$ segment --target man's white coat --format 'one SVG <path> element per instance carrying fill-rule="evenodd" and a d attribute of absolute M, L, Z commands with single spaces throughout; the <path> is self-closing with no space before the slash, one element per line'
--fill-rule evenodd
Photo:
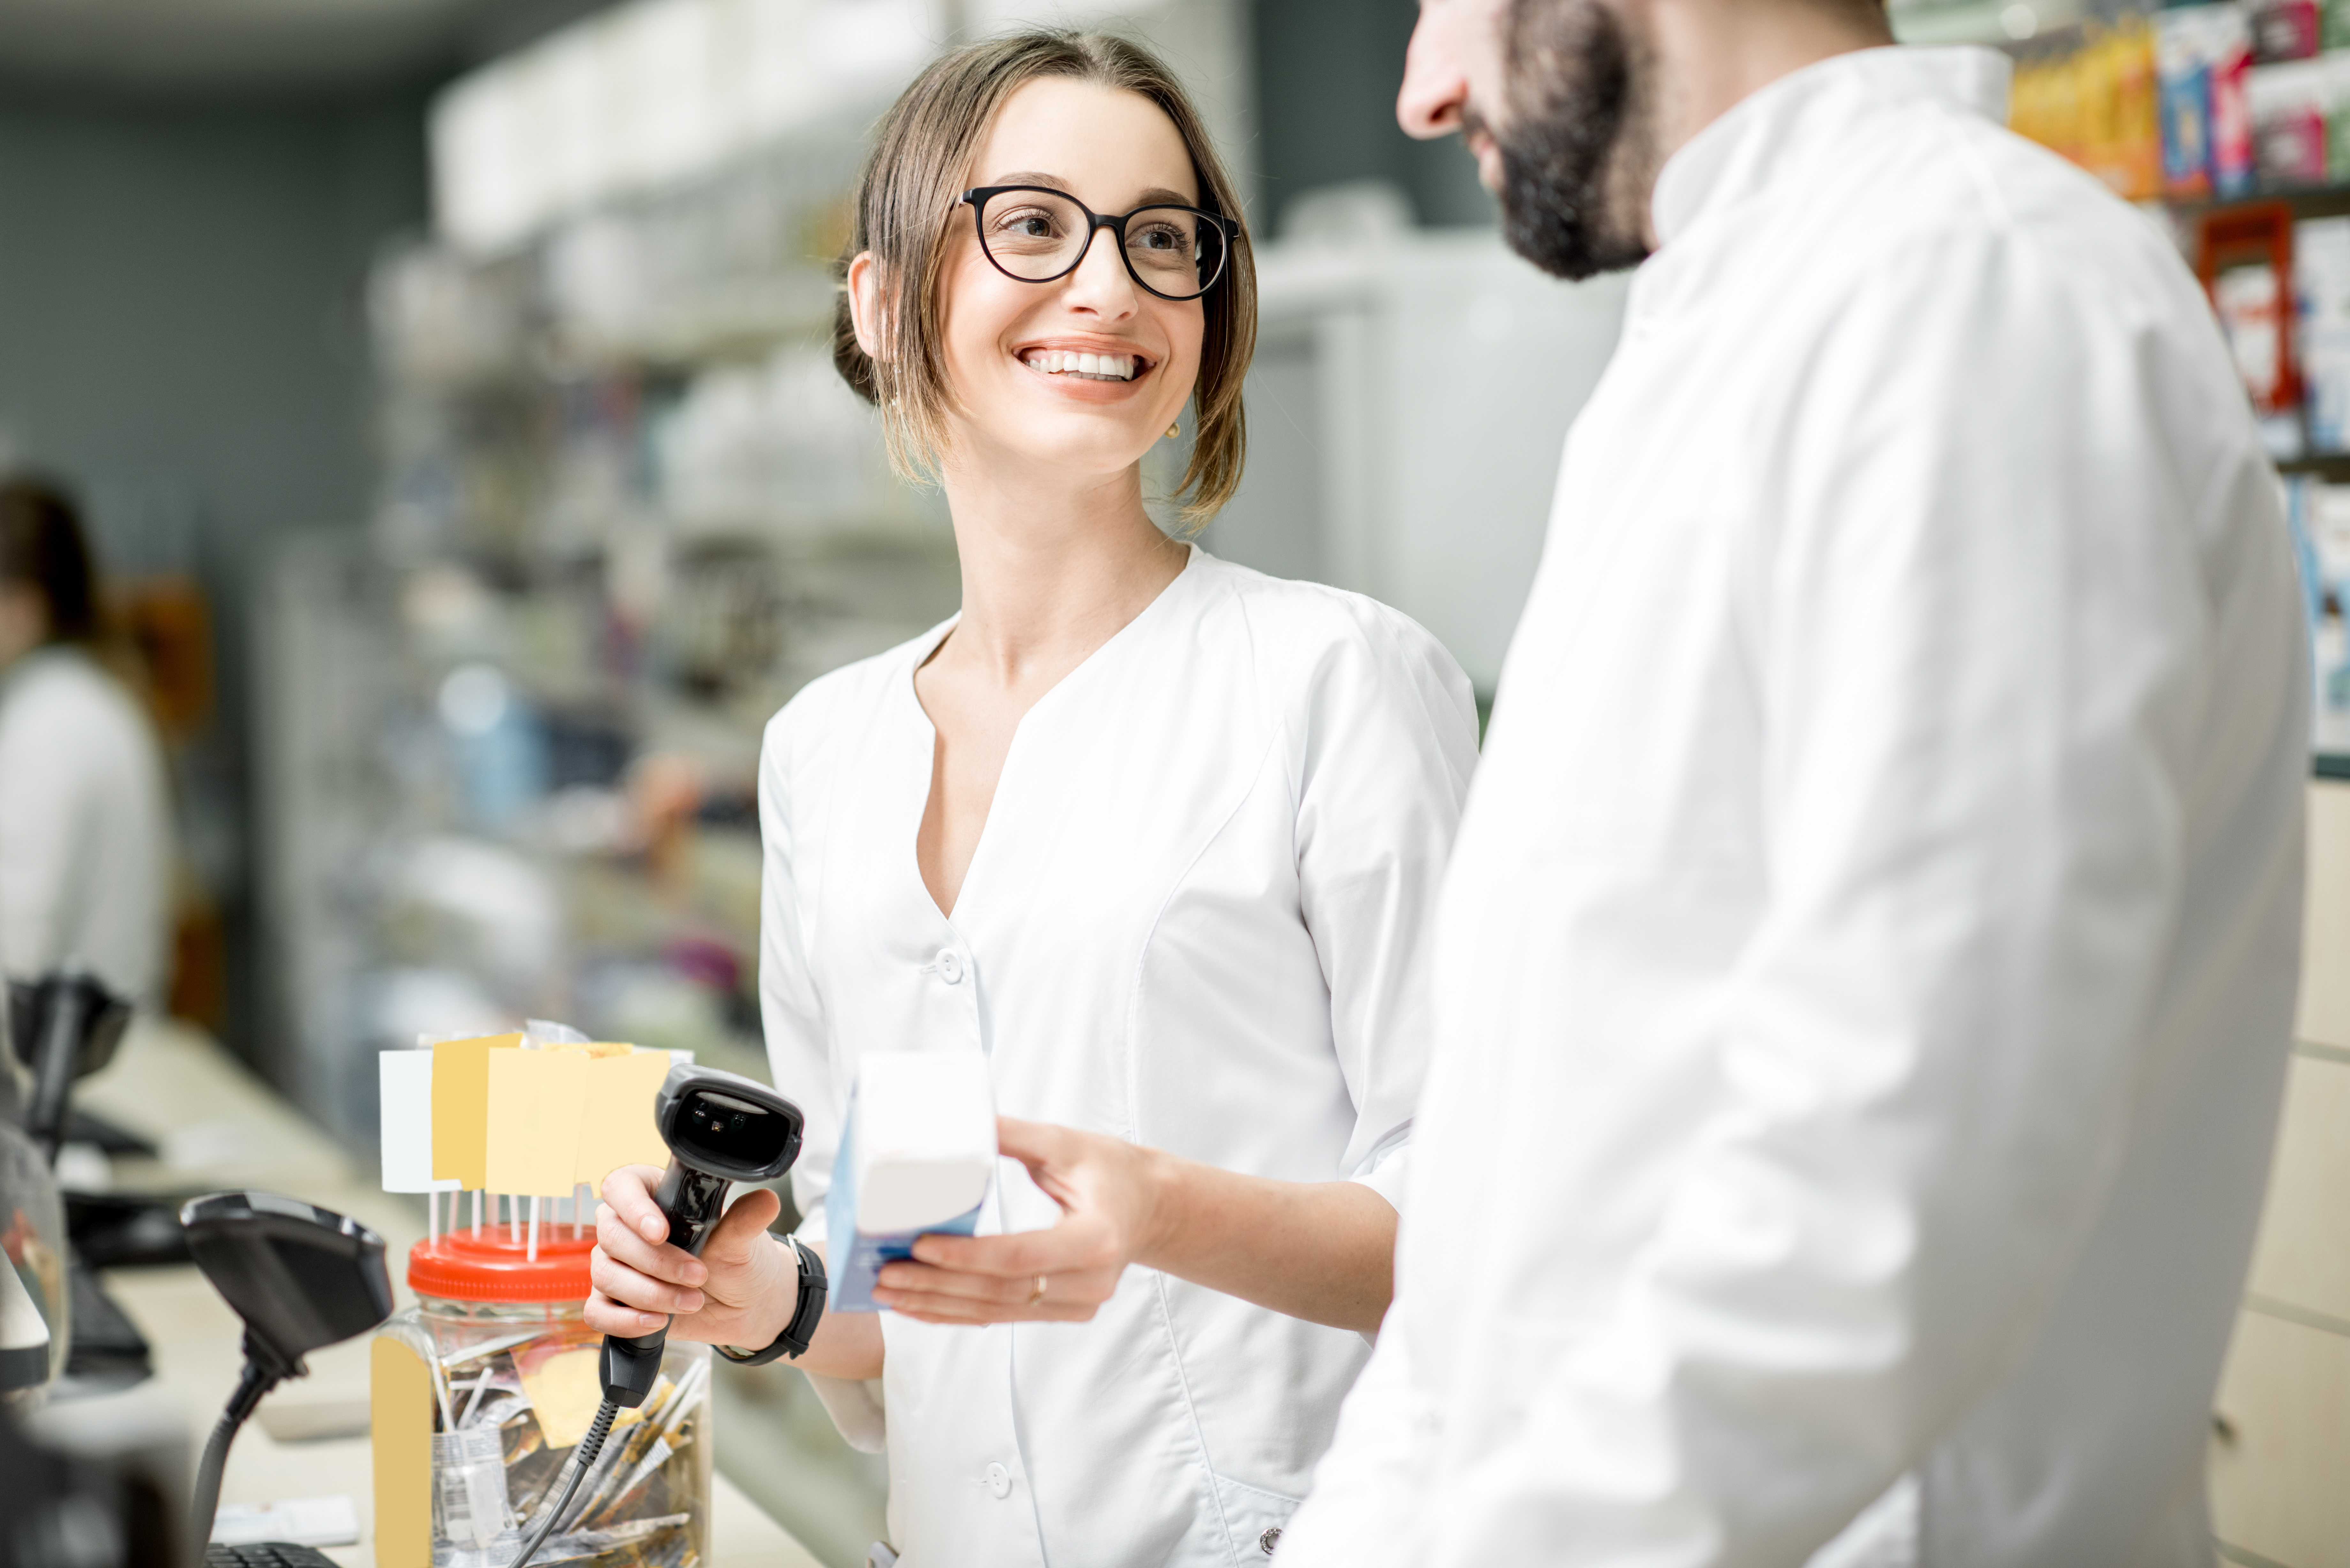
<path fill-rule="evenodd" d="M 2209 1563 L 2201 1480 L 2210 1406 L 2265 1176 L 2295 994 L 2307 715 L 2306 644 L 2274 480 L 2205 301 L 2167 237 L 2073 167 L 1999 128 L 2006 66 L 1994 55 L 1883 49 L 1828 60 L 1751 97 L 1669 160 L 1654 198 L 1661 249 L 1635 278 L 1622 347 L 1569 439 L 1545 555 L 1513 649 L 1439 918 L 1436 1045 L 1399 1245 L 1399 1297 L 1279 1559 L 1285 1568 L 1801 1563 L 1883 1496 L 1826 1561 L 1989 1564 Z"/>

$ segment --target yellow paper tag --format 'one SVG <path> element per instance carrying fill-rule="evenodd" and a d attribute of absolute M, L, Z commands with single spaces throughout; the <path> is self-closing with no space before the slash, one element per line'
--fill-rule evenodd
<path fill-rule="evenodd" d="M 613 1168 L 629 1164 L 665 1165 L 670 1154 L 653 1122 L 653 1101 L 671 1064 L 666 1052 L 639 1052 L 592 1060 L 588 1064 L 585 1108 L 580 1128 L 575 1178 L 599 1191 L 602 1180 Z"/>
<path fill-rule="evenodd" d="M 530 1399 L 546 1447 L 551 1450 L 575 1447 L 585 1436 L 601 1403 L 600 1351 L 596 1347 L 560 1352 L 533 1362 L 527 1355 L 517 1369 L 525 1395 Z M 644 1408 L 624 1408 L 618 1412 L 612 1428 L 616 1431 L 643 1418 Z M 657 1407 L 666 1396 L 670 1379 L 662 1376 L 646 1401 L 646 1408 Z"/>
<path fill-rule="evenodd" d="M 602 1400 L 598 1349 L 585 1348 L 558 1354 L 520 1373 L 520 1380 L 532 1404 L 546 1446 L 551 1449 L 573 1448 L 584 1438 Z"/>
<path fill-rule="evenodd" d="M 577 1049 L 546 1049 L 492 1053 L 487 1064 L 486 1181 L 490 1191 L 545 1197 L 568 1197 L 572 1192 L 587 1094 L 590 1055 Z"/>
<path fill-rule="evenodd" d="M 435 1180 L 456 1179 L 465 1190 L 481 1189 L 487 1185 L 485 1170 L 489 1098 L 488 1074 L 491 1053 L 518 1050 L 524 1038 L 518 1033 L 441 1043 L 434 1045 L 432 1092 L 432 1176 Z"/>

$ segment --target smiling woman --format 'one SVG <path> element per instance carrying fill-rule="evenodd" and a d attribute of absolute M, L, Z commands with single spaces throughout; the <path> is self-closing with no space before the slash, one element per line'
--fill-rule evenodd
<path fill-rule="evenodd" d="M 884 1380 L 892 1538 L 909 1568 L 1262 1563 L 1303 1491 L 1390 1299 L 1396 1215 L 1429 1033 L 1425 950 L 1433 899 L 1475 756 L 1474 702 L 1461 670 L 1420 627 L 1359 595 L 1261 576 L 1161 533 L 1143 505 L 1141 459 L 1191 405 L 1199 432 L 1186 486 L 1191 520 L 1208 518 L 1238 484 L 1244 441 L 1240 389 L 1254 332 L 1253 275 L 1235 195 L 1180 87 L 1139 47 L 1095 36 L 1040 32 L 973 46 L 934 65 L 886 117 L 863 180 L 835 351 L 842 374 L 882 408 L 902 462 L 941 483 L 952 517 L 964 588 L 962 614 L 908 645 L 812 682 L 769 725 L 762 754 L 762 1003 L 774 1081 L 808 1116 L 794 1189 L 817 1248 L 847 1090 L 867 1051 L 983 1054 L 1004 1155 L 976 1237 L 927 1236 L 879 1276 L 874 1314 L 827 1314 L 798 1362 L 837 1409 L 849 1379 Z M 606 1333 L 643 1334 L 673 1312 L 675 1334 L 753 1349 L 775 1343 L 795 1297 L 796 1263 L 764 1233 L 776 1200 L 745 1196 L 696 1260 L 674 1249 L 640 1167 L 608 1179 L 588 1321 Z"/>
<path fill-rule="evenodd" d="M 1167 182 L 1096 194 L 1131 202 L 1122 243 L 1133 279 L 1165 300 L 1201 299 L 1189 379 L 1196 392 L 1195 441 L 1182 485 L 1194 523 L 1213 515 L 1237 489 L 1246 450 L 1242 389 L 1256 334 L 1256 286 L 1237 193 L 1183 88 L 1149 52 L 1122 38 L 1035 32 L 988 42 L 936 61 L 885 121 L 869 162 L 839 271 L 845 284 L 834 333 L 835 361 L 853 388 L 882 408 L 893 457 L 909 477 L 933 473 L 949 442 L 950 376 L 941 326 L 949 281 L 974 250 L 1013 279 L 1047 283 L 1082 267 L 1101 223 L 1067 185 L 1068 157 L 1081 150 L 1097 160 L 1113 149 L 1090 138 L 1139 135 L 1168 173 Z M 983 164 L 981 143 L 1033 127 L 1060 172 Z M 1191 249 L 1192 276 L 1167 288 L 1163 268 L 1136 259 L 1173 244 Z M 1149 359 L 1138 344 L 1112 341 L 1035 348 L 1035 352 L 1103 352 Z M 1057 89 L 1003 124 L 1011 100 L 1031 83 Z M 1213 258 L 1215 273 L 1196 282 L 1201 254 Z M 966 190 L 975 170 L 989 184 Z"/>

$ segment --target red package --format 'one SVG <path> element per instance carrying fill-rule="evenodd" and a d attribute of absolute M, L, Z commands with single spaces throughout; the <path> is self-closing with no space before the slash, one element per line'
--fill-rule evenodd
<path fill-rule="evenodd" d="M 2234 198 L 2251 192 L 2256 169 L 2251 120 L 2247 88 L 2251 61 L 2249 47 L 2233 47 L 2212 69 L 2210 78 L 2212 183 L 2221 198 Z"/>
<path fill-rule="evenodd" d="M 2257 168 L 2262 182 L 2273 186 L 2304 186 L 2324 184 L 2327 174 L 2326 124 L 2323 114 L 2304 109 L 2291 110 L 2276 118 L 2264 119 L 2259 124 L 2255 140 Z"/>
<path fill-rule="evenodd" d="M 2320 53 L 2321 22 L 2317 0 L 2260 0 L 2251 7 L 2250 23 L 2254 59 L 2262 63 L 2312 57 Z"/>

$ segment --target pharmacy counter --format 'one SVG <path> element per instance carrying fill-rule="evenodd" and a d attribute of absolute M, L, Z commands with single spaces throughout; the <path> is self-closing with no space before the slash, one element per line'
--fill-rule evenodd
<path fill-rule="evenodd" d="M 183 1192 L 249 1186 L 277 1190 L 349 1215 L 385 1236 L 398 1303 L 412 1300 L 401 1277 L 408 1250 L 421 1236 L 421 1209 L 377 1190 L 369 1171 L 201 1033 L 172 1023 L 142 1022 L 131 1031 L 112 1065 L 78 1088 L 75 1103 L 158 1145 L 160 1160 L 115 1160 L 111 1174 L 117 1189 Z M 364 1337 L 309 1355 L 310 1376 L 275 1390 L 241 1434 L 226 1468 L 223 1507 L 348 1497 L 359 1525 L 359 1544 L 321 1548 L 348 1568 L 372 1568 L 371 1463 L 367 1430 L 368 1339 Z M 99 1398 L 129 1402 L 177 1421 L 188 1435 L 191 1466 L 235 1383 L 241 1364 L 241 1324 L 195 1268 L 112 1271 L 105 1287 L 151 1343 L 155 1376 L 133 1389 Z M 818 1562 L 722 1476 L 713 1477 L 712 1555 L 716 1568 L 819 1568 Z"/>

